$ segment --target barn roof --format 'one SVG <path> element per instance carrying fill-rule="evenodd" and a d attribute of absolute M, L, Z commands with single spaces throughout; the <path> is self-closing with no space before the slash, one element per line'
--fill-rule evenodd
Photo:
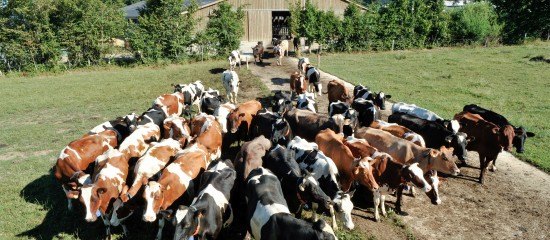
<path fill-rule="evenodd" d="M 125 13 L 125 17 L 128 18 L 135 19 L 139 17 L 140 16 L 139 11 L 140 9 L 145 8 L 146 4 L 146 1 L 142 1 L 123 7 L 123 9 Z M 198 3 L 200 7 L 201 8 L 205 7 L 217 2 L 224 1 L 222 0 L 197 0 Z M 182 9 L 187 7 L 190 3 L 190 0 L 185 0 L 184 5 L 183 3 Z"/>

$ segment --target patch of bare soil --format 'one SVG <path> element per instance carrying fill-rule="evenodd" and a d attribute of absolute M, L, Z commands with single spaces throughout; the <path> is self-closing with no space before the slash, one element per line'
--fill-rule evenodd
<path fill-rule="evenodd" d="M 518 159 L 506 152 L 499 154 L 496 165 L 499 169 L 495 172 L 488 172 L 484 185 L 479 184 L 477 180 L 479 175 L 479 159 L 476 152 L 468 152 L 468 166 L 460 168 L 463 176 L 455 178 L 448 178 L 440 187 L 440 195 L 443 201 L 441 205 L 432 205 L 427 197 L 422 193 L 417 193 L 416 197 L 405 196 L 403 209 L 409 215 L 399 217 L 407 226 L 408 231 L 400 227 L 389 218 L 384 219 L 380 224 L 374 221 L 372 200 L 367 196 L 361 196 L 354 198 L 357 208 L 353 211 L 356 229 L 367 238 L 371 236 L 377 239 L 405 239 L 408 233 L 418 239 L 550 239 L 550 213 L 548 209 L 550 205 L 550 175 Z M 269 89 L 290 91 L 289 82 L 290 74 L 297 70 L 297 58 L 285 57 L 282 66 L 276 66 L 274 59 L 265 59 L 263 65 L 257 65 L 251 64 L 250 69 L 253 74 L 261 78 Z M 320 113 L 327 113 L 328 100 L 325 93 L 316 99 Z M 337 78 L 322 71 L 321 76 L 324 93 L 328 81 Z M 395 198 L 390 195 L 387 199 L 387 207 L 394 207 Z M 387 120 L 390 111 L 386 109 L 383 113 L 383 119 Z M 391 103 L 386 107 L 391 110 Z"/>

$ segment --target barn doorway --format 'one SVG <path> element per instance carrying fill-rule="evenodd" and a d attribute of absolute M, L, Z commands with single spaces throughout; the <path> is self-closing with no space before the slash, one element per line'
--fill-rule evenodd
<path fill-rule="evenodd" d="M 290 31 L 290 15 L 291 15 L 289 11 L 273 11 L 272 14 L 272 36 L 273 38 L 282 39 L 290 39 L 291 36 Z"/>

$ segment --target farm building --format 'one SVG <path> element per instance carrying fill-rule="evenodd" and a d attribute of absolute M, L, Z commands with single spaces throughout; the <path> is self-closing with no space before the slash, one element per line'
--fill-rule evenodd
<path fill-rule="evenodd" d="M 234 6 L 244 6 L 245 16 L 245 25 L 244 23 L 245 32 L 242 41 L 251 42 L 263 41 L 267 43 L 271 42 L 271 38 L 284 38 L 290 35 L 288 18 L 290 15 L 289 6 L 295 1 L 283 0 L 198 0 L 200 7 L 196 14 L 203 20 L 199 24 L 199 29 L 205 27 L 209 16 L 213 10 L 217 8 L 218 4 L 225 1 Z M 357 4 L 347 0 L 312 0 L 311 2 L 317 6 L 320 10 L 332 10 L 338 15 L 343 15 L 344 11 L 349 4 Z M 145 0 L 137 3 L 124 7 L 125 14 L 127 19 L 137 20 L 139 13 L 138 9 L 145 7 Z M 295 0 L 300 2 L 302 6 L 305 5 L 306 0 Z M 367 9 L 364 6 L 356 5 L 363 9 Z M 184 3 L 184 7 L 188 4 L 189 0 Z"/>

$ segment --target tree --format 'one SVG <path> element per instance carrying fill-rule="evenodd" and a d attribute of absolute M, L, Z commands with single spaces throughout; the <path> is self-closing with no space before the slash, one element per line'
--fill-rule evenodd
<path fill-rule="evenodd" d="M 240 40 L 244 34 L 244 12 L 241 6 L 234 10 L 232 10 L 232 6 L 227 3 L 223 2 L 218 5 L 218 9 L 214 10 L 207 24 L 205 31 L 206 37 L 215 47 L 217 55 L 222 56 L 226 56 L 231 51 L 239 48 Z"/>
<path fill-rule="evenodd" d="M 525 36 L 545 39 L 550 41 L 550 3 L 546 0 L 522 0 L 518 1 L 504 0 L 489 0 L 494 5 L 500 20 L 504 23 L 503 30 L 503 34 L 504 42 L 509 43 L 517 43 L 522 41 Z"/>
<path fill-rule="evenodd" d="M 497 15 L 490 3 L 482 1 L 468 4 L 460 9 L 454 10 L 451 14 L 452 21 L 450 27 L 454 42 L 474 43 L 481 44 L 486 44 L 495 39 L 499 38 L 502 27 L 497 20 Z"/>

